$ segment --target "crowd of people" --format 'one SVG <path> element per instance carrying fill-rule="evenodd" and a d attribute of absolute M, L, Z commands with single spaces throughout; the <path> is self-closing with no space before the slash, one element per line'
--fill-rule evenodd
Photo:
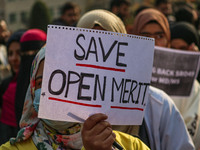
<path fill-rule="evenodd" d="M 35 29 L 19 30 L 13 33 L 10 32 L 4 20 L 0 20 L 0 150 L 17 149 L 37 149 L 42 150 L 46 149 L 50 150 L 67 149 L 106 150 L 123 149 L 132 150 L 136 149 L 169 150 L 200 150 L 200 74 L 194 81 L 190 96 L 182 97 L 169 96 L 162 90 L 150 85 L 148 96 L 148 102 L 145 109 L 143 121 L 141 125 L 111 125 L 107 120 L 107 115 L 98 113 L 88 117 L 83 124 L 74 122 L 58 121 L 38 118 L 38 109 L 40 102 L 41 89 L 46 47 L 45 46 L 47 34 L 40 29 Z M 68 2 L 61 8 L 61 16 L 53 21 L 52 24 L 65 26 L 69 26 L 116 32 L 126 34 L 132 34 L 141 36 L 150 37 L 155 39 L 155 46 L 187 51 L 191 51 L 199 53 L 200 43 L 199 33 L 200 29 L 199 20 L 200 16 L 196 8 L 192 5 L 188 3 L 177 3 L 174 7 L 170 0 L 157 0 L 154 6 L 141 5 L 134 13 L 130 13 L 130 7 L 131 3 L 127 0 L 112 0 L 110 6 L 109 10 L 98 9 L 89 11 L 81 15 L 81 11 L 79 5 L 72 2 Z M 134 19 L 131 27 L 127 20 L 132 14 Z"/>

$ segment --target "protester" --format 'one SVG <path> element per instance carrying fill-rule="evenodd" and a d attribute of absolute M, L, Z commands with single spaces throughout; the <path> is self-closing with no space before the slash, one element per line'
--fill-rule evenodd
<path fill-rule="evenodd" d="M 195 51 L 199 51 L 200 45 L 200 43 L 198 33 L 196 29 L 192 24 L 185 22 L 177 22 L 177 25 L 174 25 L 171 29 L 171 37 L 172 35 L 171 47 L 177 49 L 184 50 Z M 197 77 L 198 82 L 200 82 L 200 70 Z"/>
<path fill-rule="evenodd" d="M 0 109 L 2 109 L 2 113 L 0 113 L 0 145 L 4 143 L 10 139 L 12 137 L 16 136 L 18 131 L 15 111 L 15 97 L 17 81 L 21 57 L 20 54 L 21 49 L 20 46 L 20 39 L 23 33 L 23 31 L 17 31 L 10 37 L 7 43 L 8 59 L 8 61 L 11 67 L 12 75 L 3 80 L 0 86 Z"/>
<path fill-rule="evenodd" d="M 144 120 L 141 126 L 131 126 L 133 125 L 125 126 L 112 126 L 113 130 L 118 130 L 127 133 L 131 135 L 138 136 L 142 139 L 144 143 L 152 149 L 161 150 L 168 150 L 177 149 L 175 150 L 184 149 L 194 149 L 193 143 L 188 133 L 183 120 L 180 114 L 175 105 L 169 96 L 168 96 L 162 91 L 153 87 L 150 87 L 149 92 L 149 96 L 148 102 L 145 109 Z M 119 18 L 112 19 L 113 14 L 108 11 L 106 16 L 103 10 L 93 10 L 83 15 L 78 22 L 77 27 L 98 29 L 115 32 L 126 33 L 123 23 L 119 23 Z M 160 25 L 159 32 L 155 31 L 155 33 L 151 31 L 150 35 L 156 36 L 157 44 L 163 46 L 170 46 L 170 39 L 169 26 L 166 17 L 160 12 L 156 10 L 148 9 L 144 10 L 149 15 L 141 18 L 140 19 L 136 17 L 137 22 L 136 23 L 135 30 L 139 29 L 143 29 L 144 25 L 149 21 L 157 19 Z M 143 15 L 137 14 L 141 17 Z M 162 43 L 157 43 L 160 41 Z M 140 30 L 137 32 L 140 33 Z"/>
<path fill-rule="evenodd" d="M 18 149 L 37 149 L 41 150 L 46 149 L 50 150 L 57 149 L 81 149 L 83 145 L 81 135 L 81 124 L 72 122 L 56 121 L 44 119 L 39 119 L 37 116 L 39 106 L 41 90 L 42 78 L 43 70 L 44 66 L 45 48 L 42 48 L 34 60 L 31 71 L 31 79 L 29 89 L 28 87 L 22 118 L 20 123 L 21 129 L 18 133 L 17 137 L 10 139 L 10 141 L 0 147 L 0 150 L 4 150 L 5 149 L 9 150 Z M 116 136 L 117 140 L 124 149 L 128 149 L 133 150 L 137 148 L 143 150 L 149 150 L 149 148 L 138 139 L 124 133 L 118 132 L 113 133 L 108 122 L 104 121 L 108 117 L 103 114 L 97 114 L 89 117 L 84 123 L 82 132 L 84 147 L 85 145 L 86 150 L 95 149 L 111 149 Z M 94 140 L 87 140 L 92 137 Z"/>
<path fill-rule="evenodd" d="M 134 21 L 133 29 L 133 33 L 132 34 L 144 36 L 155 38 L 155 45 L 157 46 L 166 47 L 170 47 L 170 32 L 169 24 L 166 17 L 160 12 L 157 10 L 152 8 L 148 8 L 140 12 L 136 17 Z"/>
<path fill-rule="evenodd" d="M 199 46 L 200 43 L 198 34 L 196 28 L 191 24 L 187 22 L 177 22 L 176 24 L 171 27 L 171 47 L 177 49 L 184 50 L 195 51 L 199 51 Z"/>
<path fill-rule="evenodd" d="M 81 11 L 81 10 L 78 4 L 72 2 L 69 2 L 65 3 L 61 10 L 61 16 L 57 19 L 56 19 L 51 23 L 57 25 L 72 26 L 76 26 L 77 23 L 80 17 Z"/>
<path fill-rule="evenodd" d="M 45 48 L 42 48 L 37 55 L 34 60 L 32 64 L 30 85 L 27 91 L 22 118 L 20 124 L 21 129 L 18 133 L 17 137 L 12 139 L 8 142 L 0 147 L 0 149 L 12 149 L 16 148 L 21 149 L 49 149 L 47 150 L 56 149 L 80 149 L 84 145 L 87 150 L 93 149 L 98 150 L 107 149 L 111 150 L 113 148 L 113 143 L 115 139 L 124 149 L 132 150 L 137 149 L 146 150 L 150 149 L 138 139 L 134 137 L 127 134 L 116 131 L 112 131 L 111 126 L 106 120 L 107 116 L 103 114 L 96 114 L 89 117 L 85 122 L 82 128 L 82 134 L 81 131 L 81 124 L 71 122 L 55 121 L 44 119 L 39 119 L 37 116 L 38 108 L 40 99 L 43 69 L 44 67 Z M 126 32 L 121 20 L 113 14 L 104 10 L 101 15 L 108 17 L 112 20 L 112 23 L 108 23 L 109 29 L 121 32 Z"/>
<path fill-rule="evenodd" d="M 32 62 L 36 54 L 40 49 L 46 42 L 46 33 L 43 31 L 39 29 L 28 29 L 23 35 L 20 40 L 21 46 L 21 61 L 17 83 L 16 95 L 15 106 L 16 111 L 17 123 L 19 126 L 19 120 L 20 122 L 23 106 L 25 97 L 27 89 L 29 84 L 30 78 L 30 71 Z"/>
<path fill-rule="evenodd" d="M 10 67 L 8 63 L 7 56 L 6 43 L 8 39 L 9 38 L 11 33 L 10 32 L 8 29 L 6 22 L 4 20 L 0 20 L 0 84 L 1 82 L 1 81 L 9 76 L 11 72 L 10 71 Z"/>
<path fill-rule="evenodd" d="M 188 97 L 172 97 L 172 98 L 182 115 L 184 119 L 191 137 L 193 139 L 196 149 L 200 149 L 200 117 L 200 85 L 199 83 L 196 79 L 193 84 L 192 90 L 190 96 Z M 199 48 L 199 38 L 196 30 L 194 26 L 193 25 L 186 22 L 177 22 L 171 29 L 171 47 L 176 49 L 190 51 L 199 51 L 198 46 Z"/>

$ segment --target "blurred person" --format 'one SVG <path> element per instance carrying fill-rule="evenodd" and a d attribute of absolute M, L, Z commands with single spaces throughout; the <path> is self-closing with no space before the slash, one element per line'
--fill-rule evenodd
<path fill-rule="evenodd" d="M 130 134 L 130 135 L 139 137 L 150 149 L 157 150 L 170 150 L 174 149 L 179 150 L 193 150 L 194 146 L 192 141 L 187 130 L 182 117 L 171 98 L 165 93 L 161 90 L 150 86 L 149 91 L 148 102 L 146 105 L 144 117 L 142 125 L 139 126 L 135 125 L 113 125 L 111 129 L 115 130 Z M 114 19 L 111 19 L 111 16 L 115 14 L 108 12 L 109 16 L 103 15 L 104 10 L 94 10 L 84 14 L 80 19 L 76 27 L 104 30 L 122 33 L 126 33 L 125 27 L 122 22 L 120 23 L 113 23 Z M 160 30 L 154 32 L 152 28 L 150 34 L 148 30 L 148 36 L 154 35 L 152 37 L 156 36 L 157 44 L 164 46 L 170 46 L 170 38 L 169 25 L 167 20 L 165 16 L 160 12 L 158 10 L 146 9 L 147 11 L 144 10 L 148 16 L 143 17 L 139 12 L 138 16 L 142 16 L 142 17 L 137 19 L 136 25 L 138 25 L 138 27 L 135 26 L 135 29 L 141 29 L 150 21 L 158 21 L 158 23 L 153 23 L 160 28 L 157 28 Z M 120 18 L 116 18 L 116 20 L 120 20 Z M 143 11 L 141 13 L 143 14 Z"/>
<path fill-rule="evenodd" d="M 32 62 L 36 54 L 40 49 L 46 42 L 46 34 L 43 30 L 37 29 L 28 29 L 23 35 L 20 40 L 21 46 L 21 62 L 18 76 L 17 83 L 15 106 L 16 110 L 16 116 L 18 126 L 20 121 L 23 108 L 26 91 L 28 87 L 30 79 L 30 71 Z"/>
<path fill-rule="evenodd" d="M 150 8 L 154 8 L 150 5 L 143 4 L 145 5 L 141 5 L 135 10 L 134 15 L 134 19 L 136 17 L 138 13 L 140 13 L 142 10 Z"/>
<path fill-rule="evenodd" d="M 190 96 L 186 97 L 177 97 L 173 96 L 172 98 L 182 115 L 184 119 L 191 137 L 193 139 L 196 149 L 200 149 L 200 99 L 200 85 L 199 83 L 196 79 L 193 84 L 192 90 Z M 171 29 L 171 47 L 176 49 L 188 51 L 194 51 L 199 52 L 199 38 L 196 30 L 194 26 L 193 25 L 186 22 L 177 22 Z"/>
<path fill-rule="evenodd" d="M 182 23 L 177 22 L 175 26 L 172 27 L 173 32 L 171 36 L 172 36 L 171 47 L 177 49 L 184 50 L 195 51 L 199 51 L 200 46 L 199 35 L 196 29 L 193 24 L 192 24 L 185 22 L 180 22 Z M 200 70 L 197 77 L 198 82 L 200 82 Z M 177 26 L 179 27 L 181 28 L 177 28 Z M 176 30 L 178 31 L 175 31 Z"/>
<path fill-rule="evenodd" d="M 7 22 L 6 24 L 5 20 L 0 20 L 0 43 L 6 45 L 6 43 L 11 34 L 9 30 L 8 31 Z"/>
<path fill-rule="evenodd" d="M 172 14 L 172 4 L 170 0 L 156 0 L 155 3 L 155 8 L 159 10 L 161 12 L 167 17 Z"/>
<path fill-rule="evenodd" d="M 191 5 L 188 3 L 182 3 L 178 5 L 178 3 L 176 7 L 175 5 L 175 10 L 174 12 L 176 20 L 176 22 L 184 22 L 182 21 L 187 22 L 193 24 L 198 31 L 199 31 L 199 18 L 197 10 Z"/>
<path fill-rule="evenodd" d="M 112 132 L 111 125 L 106 121 L 107 116 L 103 114 L 95 114 L 89 117 L 84 123 L 82 129 L 82 124 L 73 122 L 61 121 L 56 121 L 45 119 L 38 119 L 38 111 L 40 100 L 41 89 L 45 55 L 45 48 L 42 48 L 38 53 L 35 58 L 32 64 L 31 73 L 30 85 L 27 91 L 22 118 L 20 123 L 21 129 L 18 133 L 17 137 L 10 139 L 10 141 L 4 144 L 0 148 L 0 150 L 14 150 L 12 149 L 24 150 L 28 149 L 35 150 L 42 150 L 46 149 L 50 150 L 71 149 L 78 150 L 82 149 L 91 150 L 110 150 L 115 149 L 112 145 L 115 140 L 125 149 L 133 150 L 137 149 L 142 150 L 149 150 L 149 148 L 137 138 L 117 131 Z M 92 140 L 88 139 L 92 138 Z"/>
<path fill-rule="evenodd" d="M 174 23 L 175 22 L 175 18 L 173 14 L 172 4 L 171 0 L 156 0 L 155 3 L 155 8 L 161 12 L 166 16 L 168 20 L 170 25 Z"/>
<path fill-rule="evenodd" d="M 61 16 L 57 19 L 54 20 L 52 24 L 58 25 L 71 26 L 76 26 L 77 23 L 80 17 L 81 11 L 81 10 L 78 4 L 72 2 L 68 2 L 66 3 L 65 3 L 63 7 L 61 9 Z"/>
<path fill-rule="evenodd" d="M 8 61 L 11 67 L 12 75 L 3 80 L 1 84 L 0 85 L 0 109 L 2 109 L 2 111 L 0 114 L 0 145 L 4 143 L 10 139 L 8 138 L 10 138 L 17 135 L 17 131 L 18 131 L 15 111 L 15 98 L 16 90 L 17 80 L 19 69 L 21 57 L 20 51 L 21 53 L 20 43 L 20 39 L 23 33 L 23 31 L 18 31 L 11 35 L 11 36 L 8 40 L 7 45 L 8 57 Z"/>
<path fill-rule="evenodd" d="M 0 82 L 11 74 L 10 67 L 8 63 L 7 56 L 6 43 L 11 34 L 7 27 L 7 25 L 5 21 L 4 20 L 0 20 Z"/>
<path fill-rule="evenodd" d="M 127 19 L 130 15 L 130 6 L 131 4 L 129 0 L 112 0 L 110 3 L 110 11 L 122 19 L 122 20 L 126 25 L 126 21 Z"/>
<path fill-rule="evenodd" d="M 166 17 L 158 11 L 153 9 L 147 9 L 145 10 L 140 12 L 136 17 L 134 25 L 134 34 L 145 36 L 147 36 L 155 38 L 155 45 L 157 46 L 166 47 L 170 48 L 171 36 L 171 35 L 168 22 Z M 160 34 L 161 33 L 163 34 Z"/>
<path fill-rule="evenodd" d="M 196 29 L 195 26 L 187 22 L 177 22 L 176 24 L 171 27 L 171 47 L 175 49 L 194 51 L 199 51 L 199 48 L 200 40 Z"/>

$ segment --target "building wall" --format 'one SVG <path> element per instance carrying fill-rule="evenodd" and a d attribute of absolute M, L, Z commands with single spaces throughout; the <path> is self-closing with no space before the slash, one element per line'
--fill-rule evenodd
<path fill-rule="evenodd" d="M 14 32 L 15 31 L 19 29 L 26 29 L 27 27 L 28 22 L 31 9 L 33 5 L 36 0 L 5 0 L 5 20 L 7 21 L 9 29 Z M 110 2 L 110 0 L 103 0 L 99 1 L 93 0 L 73 0 L 73 2 L 78 3 L 82 11 L 82 14 L 91 9 L 103 8 L 107 9 Z M 46 3 L 46 4 L 49 9 L 52 20 L 58 17 L 60 13 L 60 9 L 63 4 L 71 0 L 41 0 Z"/>

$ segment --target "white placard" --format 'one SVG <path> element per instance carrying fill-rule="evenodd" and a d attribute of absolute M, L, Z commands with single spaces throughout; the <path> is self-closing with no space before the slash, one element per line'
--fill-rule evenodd
<path fill-rule="evenodd" d="M 70 27 L 62 26 L 49 25 L 48 29 L 44 71 L 43 76 L 42 90 L 41 94 L 39 112 L 39 117 L 48 119 L 64 121 L 79 122 L 79 120 L 70 116 L 69 114 L 73 114 L 83 119 L 87 119 L 91 114 L 98 113 L 104 113 L 108 115 L 108 121 L 114 125 L 138 125 L 142 123 L 144 113 L 145 105 L 148 99 L 148 93 L 152 72 L 154 48 L 154 39 L 132 35 L 104 31 Z"/>

